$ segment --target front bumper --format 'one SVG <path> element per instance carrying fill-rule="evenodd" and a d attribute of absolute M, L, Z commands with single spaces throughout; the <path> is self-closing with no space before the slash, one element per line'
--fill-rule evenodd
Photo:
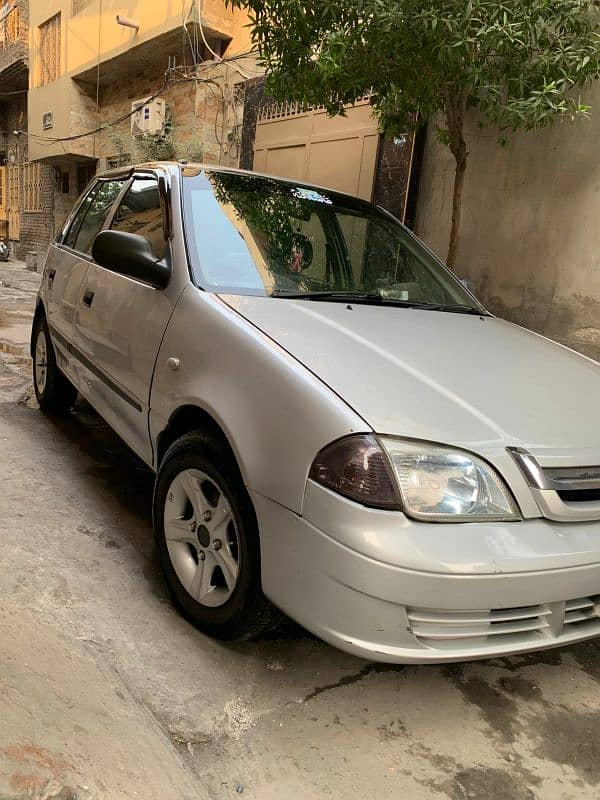
<path fill-rule="evenodd" d="M 370 660 L 403 663 L 445 662 L 506 655 L 559 646 L 600 635 L 600 523 L 560 525 L 537 519 L 499 525 L 442 526 L 412 522 L 397 514 L 370 511 L 313 485 L 308 488 L 303 517 L 257 494 L 253 494 L 261 534 L 262 576 L 264 593 L 285 612 L 309 630 L 335 646 Z"/>

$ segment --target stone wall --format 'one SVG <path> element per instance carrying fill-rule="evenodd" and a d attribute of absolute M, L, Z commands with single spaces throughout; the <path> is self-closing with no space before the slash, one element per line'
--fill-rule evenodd
<path fill-rule="evenodd" d="M 498 134 L 492 129 L 479 129 L 475 115 L 468 117 L 467 136 L 469 159 L 465 185 L 456 272 L 471 281 L 478 296 L 492 312 L 558 340 L 600 360 L 600 256 L 598 216 L 600 209 L 600 163 L 597 154 L 600 131 L 600 84 L 593 87 L 586 98 L 592 107 L 591 119 L 556 124 L 549 130 L 515 135 L 505 148 L 498 144 Z M 445 147 L 438 143 L 430 125 L 421 178 L 416 227 L 419 234 L 443 259 L 446 255 L 451 215 L 453 160 Z"/>
<path fill-rule="evenodd" d="M 183 75 L 161 95 L 165 100 L 172 127 L 173 157 L 190 161 L 238 166 L 243 106 L 242 78 L 229 66 L 225 64 L 198 69 L 197 80 L 189 80 L 191 75 Z M 166 52 L 152 67 L 141 72 L 123 73 L 123 80 L 104 88 L 101 94 L 100 125 L 130 112 L 132 101 L 153 95 L 164 79 L 168 58 Z M 101 169 L 120 161 L 133 163 L 145 160 L 145 146 L 131 135 L 131 122 L 129 118 L 98 136 L 96 155 L 100 160 Z"/>

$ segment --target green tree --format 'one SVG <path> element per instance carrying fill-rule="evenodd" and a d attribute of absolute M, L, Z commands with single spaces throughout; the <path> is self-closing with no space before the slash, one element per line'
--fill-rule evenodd
<path fill-rule="evenodd" d="M 233 5 L 248 8 L 253 39 L 268 74 L 267 90 L 274 98 L 312 104 L 324 104 L 330 114 L 344 114 L 344 107 L 370 92 L 375 110 L 386 133 L 402 133 L 414 127 L 419 119 L 442 119 L 437 132 L 456 160 L 451 231 L 447 261 L 451 268 L 455 264 L 463 185 L 468 155 L 464 124 L 467 108 L 478 108 L 480 122 L 495 125 L 502 140 L 505 131 L 541 129 L 558 118 L 573 118 L 587 114 L 590 108 L 582 103 L 578 93 L 585 84 L 600 76 L 600 6 L 596 0 L 358 0 L 229 0 Z"/>

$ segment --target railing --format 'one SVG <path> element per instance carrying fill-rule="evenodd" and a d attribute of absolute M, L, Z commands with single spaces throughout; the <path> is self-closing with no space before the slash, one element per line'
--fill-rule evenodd
<path fill-rule="evenodd" d="M 20 43 L 27 46 L 28 42 L 28 31 L 27 26 L 22 17 L 19 7 L 14 7 L 0 19 L 0 52 L 14 43 Z"/>
<path fill-rule="evenodd" d="M 258 123 L 279 119 L 298 116 L 313 111 L 323 111 L 326 106 L 295 102 L 285 101 L 283 102 L 273 102 L 264 106 L 259 110 L 258 119 Z M 355 105 L 359 105 L 369 101 L 372 93 L 368 93 L 356 101 Z"/>

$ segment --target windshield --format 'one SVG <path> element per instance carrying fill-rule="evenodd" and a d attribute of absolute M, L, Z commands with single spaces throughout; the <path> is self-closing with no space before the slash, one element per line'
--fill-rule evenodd
<path fill-rule="evenodd" d="M 402 225 L 368 203 L 329 192 L 257 176 L 223 172 L 212 172 L 186 166 L 183 170 L 184 218 L 186 235 L 194 281 L 201 288 L 219 293 L 343 300 L 350 298 L 410 305 L 430 305 L 481 311 L 466 290 Z"/>

